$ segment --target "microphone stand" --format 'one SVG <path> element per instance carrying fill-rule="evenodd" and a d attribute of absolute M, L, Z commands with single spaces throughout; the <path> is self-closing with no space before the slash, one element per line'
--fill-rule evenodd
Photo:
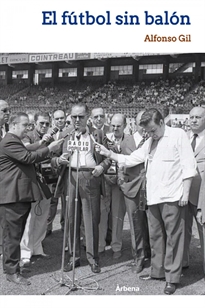
<path fill-rule="evenodd" d="M 65 250 L 67 238 L 68 220 L 68 209 L 70 209 L 71 203 L 71 197 L 70 199 L 71 193 L 71 184 L 70 186 L 71 180 L 71 159 L 69 159 L 68 181 L 68 193 L 66 196 L 65 222 L 64 227 L 63 243 L 62 254 L 62 258 L 60 276 L 60 280 L 53 286 L 48 289 L 43 293 L 40 295 L 45 295 L 52 290 L 57 289 L 55 288 L 65 286 L 69 288 L 68 292 L 65 294 L 68 295 L 71 291 L 75 291 L 79 289 L 82 290 L 98 290 L 99 288 L 98 284 L 95 280 L 94 282 L 95 282 L 97 286 L 96 288 L 88 287 L 83 287 L 80 285 L 75 283 L 75 268 L 76 240 L 77 218 L 78 195 L 79 179 L 79 159 L 80 151 L 78 147 L 77 146 L 76 152 L 77 150 L 77 162 L 76 177 L 75 198 L 75 205 L 74 203 L 75 208 L 74 215 L 74 228 L 73 249 L 73 256 L 72 261 L 73 259 L 72 277 L 72 283 L 71 285 L 65 282 L 64 276 L 64 272 Z M 77 137 L 78 141 L 79 140 L 81 135 L 80 133 Z M 70 282 L 71 280 L 68 276 Z"/>
<path fill-rule="evenodd" d="M 45 295 L 56 288 L 65 286 L 70 288 L 70 284 L 66 283 L 64 277 L 64 270 L 65 254 L 65 250 L 67 239 L 68 220 L 68 209 L 70 208 L 71 202 L 70 197 L 70 193 L 71 171 L 71 167 L 70 160 L 69 160 L 68 179 L 68 193 L 66 196 L 65 216 L 65 220 L 63 238 L 62 257 L 61 261 L 61 265 L 60 278 L 58 282 L 56 284 L 49 288 L 44 292 L 40 295 Z M 66 169 L 66 166 L 65 167 Z M 69 279 L 70 281 L 70 278 Z"/>

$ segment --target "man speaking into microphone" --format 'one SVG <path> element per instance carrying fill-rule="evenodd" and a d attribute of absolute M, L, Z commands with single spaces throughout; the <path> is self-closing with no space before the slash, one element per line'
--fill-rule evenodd
<path fill-rule="evenodd" d="M 73 105 L 71 111 L 71 117 L 74 129 L 69 135 L 67 130 L 65 133 L 65 141 L 63 147 L 63 153 L 72 153 L 70 156 L 69 161 L 71 168 L 71 174 L 70 183 L 68 183 L 68 168 L 64 169 L 64 174 L 61 176 L 63 187 L 66 191 L 66 195 L 68 195 L 68 186 L 70 186 L 70 206 L 68 209 L 68 264 L 64 267 L 64 271 L 71 271 L 73 267 L 73 252 L 74 230 L 75 208 L 76 183 L 79 182 L 78 189 L 77 216 L 76 237 L 75 266 L 76 267 L 80 266 L 80 237 L 81 212 L 82 210 L 84 222 L 86 243 L 86 256 L 92 271 L 95 273 L 99 273 L 101 271 L 98 260 L 98 250 L 99 234 L 98 227 L 100 219 L 100 202 L 102 187 L 102 173 L 108 169 L 110 165 L 110 159 L 103 159 L 95 150 L 93 136 L 89 135 L 87 128 L 88 110 L 87 106 L 81 103 Z M 101 135 L 94 132 L 94 136 L 101 143 L 100 137 Z M 60 185 L 57 185 L 57 195 L 60 188 Z M 77 166 L 79 168 L 78 179 L 77 176 Z M 58 159 L 56 161 L 58 164 Z"/>

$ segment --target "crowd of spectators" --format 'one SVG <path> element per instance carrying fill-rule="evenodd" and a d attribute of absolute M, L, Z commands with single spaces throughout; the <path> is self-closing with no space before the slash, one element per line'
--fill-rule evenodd
<path fill-rule="evenodd" d="M 149 82 L 140 82 L 134 85 L 129 81 L 113 81 L 103 85 L 98 82 L 86 82 L 79 86 L 74 83 L 68 84 L 59 84 L 53 87 L 48 84 L 31 86 L 26 88 L 24 83 L 9 85 L 3 88 L 5 94 L 9 92 L 8 96 L 2 95 L 10 104 L 15 111 L 20 111 L 26 109 L 39 110 L 51 112 L 56 109 L 60 109 L 69 110 L 74 102 L 86 102 L 89 109 L 94 108 L 97 104 L 105 109 L 106 113 L 112 114 L 117 112 L 125 114 L 128 118 L 134 118 L 139 111 L 145 108 L 158 108 L 165 116 L 169 114 L 177 114 L 188 113 L 191 108 L 200 102 L 205 101 L 205 81 L 195 84 L 194 78 L 187 76 L 179 76 L 173 79 L 164 81 L 163 79 Z"/>

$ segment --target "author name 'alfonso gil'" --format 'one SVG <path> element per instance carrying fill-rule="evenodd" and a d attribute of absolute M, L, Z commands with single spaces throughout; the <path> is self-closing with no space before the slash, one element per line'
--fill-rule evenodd
<path fill-rule="evenodd" d="M 185 34 L 181 34 L 178 36 L 160 36 L 156 34 L 152 35 L 154 34 L 148 35 L 148 33 L 145 37 L 144 42 L 178 42 L 191 42 L 191 35 L 189 34 L 183 35 Z"/>

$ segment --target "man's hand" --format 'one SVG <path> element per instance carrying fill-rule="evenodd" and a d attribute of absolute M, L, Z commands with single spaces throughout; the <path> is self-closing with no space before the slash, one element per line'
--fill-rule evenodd
<path fill-rule="evenodd" d="M 201 210 L 197 210 L 197 213 L 196 218 L 199 224 L 202 225 L 203 225 L 202 220 L 202 211 Z"/>
<path fill-rule="evenodd" d="M 61 165 L 68 165 L 69 163 L 68 158 L 72 155 L 69 153 L 63 153 L 58 159 L 58 164 Z"/>
<path fill-rule="evenodd" d="M 52 140 L 54 138 L 49 134 L 44 134 L 41 140 L 41 143 L 45 143 L 44 142 L 49 144 Z"/>
<path fill-rule="evenodd" d="M 61 146 L 64 141 L 64 139 L 61 139 L 54 141 L 49 145 L 48 146 L 50 152 L 57 152 L 61 147 Z"/>
<path fill-rule="evenodd" d="M 97 165 L 99 166 L 96 166 L 94 170 L 93 169 L 92 173 L 94 177 L 98 177 L 99 176 L 103 173 L 104 169 L 101 165 Z"/>
<path fill-rule="evenodd" d="M 99 153 L 101 155 L 108 157 L 110 156 L 110 151 L 102 145 L 96 142 L 95 145 L 95 151 Z"/>
<path fill-rule="evenodd" d="M 182 207 L 188 204 L 188 199 L 189 195 L 187 193 L 183 193 L 183 194 L 180 200 L 179 201 L 178 205 L 179 203 L 179 207 L 180 205 Z"/>

